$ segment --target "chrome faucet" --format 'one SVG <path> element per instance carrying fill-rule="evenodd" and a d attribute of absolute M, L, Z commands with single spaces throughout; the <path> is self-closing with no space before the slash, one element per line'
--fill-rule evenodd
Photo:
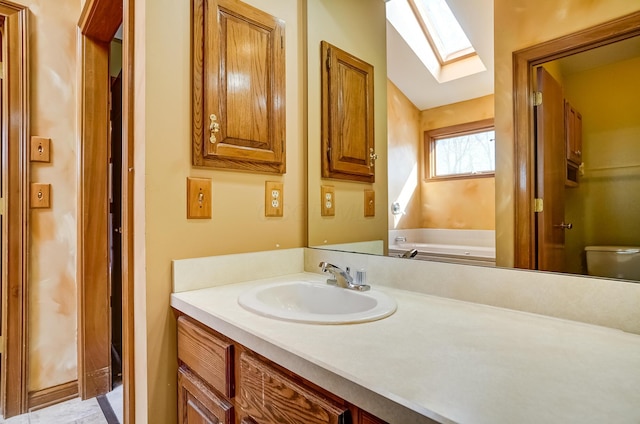
<path fill-rule="evenodd" d="M 365 284 L 358 284 L 354 282 L 352 277 L 349 272 L 345 271 L 338 267 L 332 264 L 325 262 L 320 262 L 319 266 L 323 272 L 329 272 L 333 278 L 327 279 L 327 284 L 336 285 L 343 288 L 361 291 L 365 291 L 370 289 L 370 286 Z"/>
<path fill-rule="evenodd" d="M 415 257 L 418 253 L 418 250 L 416 249 L 412 249 L 407 251 L 402 254 L 398 255 L 398 257 L 402 258 L 406 258 L 410 259 Z"/>

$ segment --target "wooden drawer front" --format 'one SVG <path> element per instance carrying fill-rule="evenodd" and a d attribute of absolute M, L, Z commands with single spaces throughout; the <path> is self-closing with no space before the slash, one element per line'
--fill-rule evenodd
<path fill-rule="evenodd" d="M 364 411 L 361 411 L 360 424 L 387 424 L 386 422 Z"/>
<path fill-rule="evenodd" d="M 231 399 L 234 395 L 233 358 L 233 345 L 218 338 L 200 326 L 181 316 L 178 320 L 178 358 L 199 376 L 203 380 Z"/>
<path fill-rule="evenodd" d="M 350 414 L 347 408 L 339 405 L 304 387 L 271 366 L 243 352 L 240 357 L 240 370 L 239 395 L 236 401 L 236 407 L 240 408 L 242 417 L 241 422 L 263 424 L 283 423 L 292 424 L 344 424 L 350 422 Z"/>
<path fill-rule="evenodd" d="M 180 367 L 178 371 L 178 415 L 180 424 L 234 424 L 234 410 L 232 405 L 217 395 L 211 390 L 195 374 L 184 367 Z"/>

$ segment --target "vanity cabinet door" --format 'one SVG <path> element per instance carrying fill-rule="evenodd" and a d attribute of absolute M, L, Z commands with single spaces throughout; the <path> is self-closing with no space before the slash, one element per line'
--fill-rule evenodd
<path fill-rule="evenodd" d="M 260 424 L 288 423 L 311 424 L 346 424 L 351 422 L 351 417 L 348 408 L 335 402 L 304 386 L 265 362 L 243 352 L 240 356 L 240 372 L 239 390 L 236 400 L 236 406 L 240 411 L 240 422 Z"/>
<path fill-rule="evenodd" d="M 234 424 L 234 407 L 228 402 L 220 397 L 192 372 L 184 366 L 178 369 L 178 412 L 179 424 Z"/>
<path fill-rule="evenodd" d="M 362 411 L 361 410 L 361 414 L 359 424 L 389 424 L 384 421 L 366 412 Z"/>
<path fill-rule="evenodd" d="M 193 20 L 193 165 L 251 171 L 277 173 L 285 173 L 285 74 L 284 21 L 237 0 L 194 0 Z"/>
<path fill-rule="evenodd" d="M 374 81 L 373 66 L 324 41 L 321 45 L 322 57 L 322 148 L 321 156 L 322 167 L 322 177 L 373 183 L 375 179 L 374 104 Z"/>

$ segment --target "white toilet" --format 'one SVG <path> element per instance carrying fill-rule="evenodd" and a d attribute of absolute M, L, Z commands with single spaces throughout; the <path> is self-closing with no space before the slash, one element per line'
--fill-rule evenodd
<path fill-rule="evenodd" d="M 640 281 L 640 247 L 624 246 L 587 246 L 585 249 L 586 253 L 587 267 L 589 275 Z"/>

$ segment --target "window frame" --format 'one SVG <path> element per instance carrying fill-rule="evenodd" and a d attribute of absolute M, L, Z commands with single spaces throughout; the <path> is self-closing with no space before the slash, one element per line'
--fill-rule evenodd
<path fill-rule="evenodd" d="M 434 175 L 435 167 L 435 145 L 437 140 L 470 134 L 488 131 L 495 130 L 494 118 L 487 119 L 460 124 L 440 128 L 424 132 L 424 171 L 423 180 L 427 182 L 468 179 L 495 177 L 495 169 L 492 171 L 441 176 Z"/>

